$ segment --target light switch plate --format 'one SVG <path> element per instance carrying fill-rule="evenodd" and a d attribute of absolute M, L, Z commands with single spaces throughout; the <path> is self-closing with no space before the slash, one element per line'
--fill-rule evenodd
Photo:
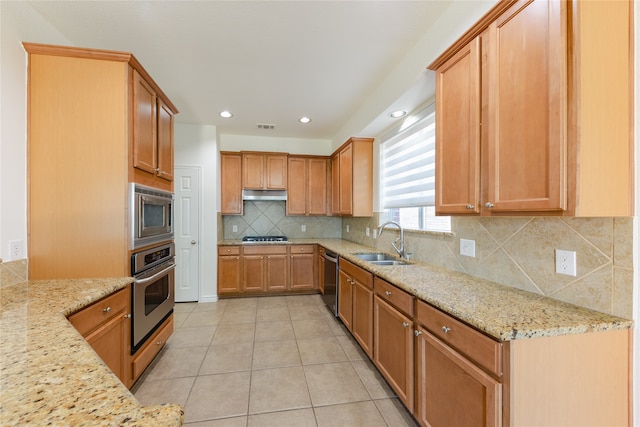
<path fill-rule="evenodd" d="M 464 256 L 475 257 L 475 241 L 473 240 L 464 239 L 460 239 L 460 254 Z"/>
<path fill-rule="evenodd" d="M 556 249 L 555 251 L 556 267 L 556 273 L 561 274 L 573 276 L 577 276 L 577 271 L 576 252 Z"/>

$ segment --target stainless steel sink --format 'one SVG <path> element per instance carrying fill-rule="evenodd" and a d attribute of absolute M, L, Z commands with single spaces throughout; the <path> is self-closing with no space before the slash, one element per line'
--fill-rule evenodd
<path fill-rule="evenodd" d="M 391 266 L 392 265 L 406 265 L 407 263 L 396 258 L 390 255 L 382 253 L 360 253 L 358 254 L 354 254 L 354 256 L 375 265 Z"/>
<path fill-rule="evenodd" d="M 368 261 L 372 264 L 377 265 L 389 266 L 394 265 L 407 265 L 407 263 L 403 261 L 389 259 L 389 260 Z"/>

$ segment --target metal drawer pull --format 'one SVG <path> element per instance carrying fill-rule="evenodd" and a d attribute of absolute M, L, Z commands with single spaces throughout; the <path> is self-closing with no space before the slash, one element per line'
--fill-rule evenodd
<path fill-rule="evenodd" d="M 418 330 L 414 330 L 414 335 L 417 337 L 421 335 L 422 333 L 422 332 Z"/>
<path fill-rule="evenodd" d="M 451 331 L 451 328 L 450 328 L 446 326 L 442 326 L 441 328 L 442 332 L 446 334 L 447 333 Z"/>
<path fill-rule="evenodd" d="M 466 209 L 471 210 L 472 210 L 476 207 L 475 206 L 471 204 L 467 204 L 466 207 Z"/>
<path fill-rule="evenodd" d="M 157 344 L 158 345 L 162 345 L 163 343 L 163 341 L 157 341 L 156 345 Z"/>
<path fill-rule="evenodd" d="M 388 296 L 392 295 L 391 294 L 391 292 L 389 291 L 385 291 L 385 294 Z"/>
<path fill-rule="evenodd" d="M 486 202 L 488 203 L 485 203 L 485 207 L 488 208 L 493 208 L 494 206 L 494 204 L 490 202 Z"/>
<path fill-rule="evenodd" d="M 406 328 L 410 325 L 408 322 L 403 322 L 402 325 L 405 329 Z"/>
<path fill-rule="evenodd" d="M 109 313 L 111 311 L 111 307 L 109 306 L 103 309 L 104 314 L 105 313 Z"/>

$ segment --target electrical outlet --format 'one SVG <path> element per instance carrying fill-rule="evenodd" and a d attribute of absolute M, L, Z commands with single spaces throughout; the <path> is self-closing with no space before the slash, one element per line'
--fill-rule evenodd
<path fill-rule="evenodd" d="M 370 228 L 368 227 L 366 227 L 365 232 L 367 237 L 371 236 L 370 235 Z"/>
<path fill-rule="evenodd" d="M 302 224 L 304 225 L 301 225 L 301 230 L 302 232 L 306 232 L 306 225 Z"/>
<path fill-rule="evenodd" d="M 238 229 L 237 225 L 233 225 L 232 228 L 232 232 L 234 232 L 234 233 L 238 231 Z"/>
<path fill-rule="evenodd" d="M 350 231 L 350 226 L 348 225 L 346 225 L 346 232 L 349 233 Z"/>
<path fill-rule="evenodd" d="M 577 276 L 577 270 L 576 251 L 571 251 L 561 250 L 555 249 L 556 269 L 556 273 L 561 274 L 573 276 Z"/>
<path fill-rule="evenodd" d="M 373 239 L 377 239 L 378 235 L 378 231 L 375 227 L 373 230 Z"/>
<path fill-rule="evenodd" d="M 10 258 L 11 260 L 15 260 L 22 259 L 23 257 L 23 241 L 21 240 L 13 240 L 9 241 L 9 250 Z"/>
<path fill-rule="evenodd" d="M 464 256 L 475 257 L 475 240 L 460 239 L 460 254 Z"/>

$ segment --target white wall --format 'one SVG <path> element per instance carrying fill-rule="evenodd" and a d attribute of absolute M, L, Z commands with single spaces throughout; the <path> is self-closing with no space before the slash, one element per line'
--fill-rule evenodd
<path fill-rule="evenodd" d="M 217 221 L 219 184 L 218 173 L 218 159 L 219 153 L 215 126 L 201 126 L 176 123 L 174 137 L 175 155 L 174 160 L 175 166 L 196 166 L 202 170 L 200 221 L 200 281 L 199 302 L 217 301 L 217 263 L 210 260 L 217 260 L 217 244 L 218 240 Z"/>
<path fill-rule="evenodd" d="M 226 134 L 220 134 L 220 151 L 265 151 L 284 152 L 292 154 L 329 155 L 333 152 L 330 140 L 316 139 L 284 138 L 269 137 Z"/>
<path fill-rule="evenodd" d="M 24 258 L 27 258 L 26 189 L 26 92 L 27 56 L 20 42 L 24 41 L 57 44 L 69 44 L 68 40 L 46 22 L 24 2 L 0 1 L 0 216 L 0 258 L 6 261 L 12 259 L 9 255 L 8 242 L 12 240 L 22 240 L 24 245 Z"/>

